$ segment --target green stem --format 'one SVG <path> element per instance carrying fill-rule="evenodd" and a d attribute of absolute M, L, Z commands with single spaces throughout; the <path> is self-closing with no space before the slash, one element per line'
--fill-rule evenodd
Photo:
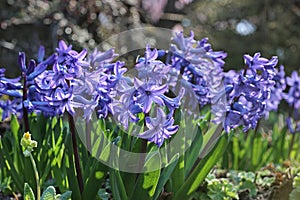
<path fill-rule="evenodd" d="M 30 159 L 34 170 L 36 182 L 37 188 L 37 200 L 40 200 L 41 194 L 39 180 L 39 176 L 35 161 L 31 153 L 30 154 Z"/>
<path fill-rule="evenodd" d="M 79 155 L 77 146 L 76 133 L 75 122 L 73 116 L 68 112 L 67 111 L 69 125 L 69 129 L 71 133 L 72 143 L 74 157 L 75 161 L 75 165 L 76 175 L 79 187 L 80 192 L 82 196 L 82 194 L 84 190 L 84 184 L 82 176 L 82 172 L 81 171 Z M 68 80 L 66 80 L 67 83 L 70 88 L 70 81 Z"/>

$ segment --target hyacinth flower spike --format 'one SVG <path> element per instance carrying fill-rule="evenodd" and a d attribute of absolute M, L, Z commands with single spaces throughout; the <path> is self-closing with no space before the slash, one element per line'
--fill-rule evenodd
<path fill-rule="evenodd" d="M 233 81 L 227 83 L 232 86 L 227 94 L 227 98 L 230 104 L 226 108 L 226 117 L 223 123 L 224 128 L 227 133 L 231 129 L 241 125 L 244 127 L 242 131 L 246 131 L 250 128 L 254 129 L 256 127 L 259 120 L 266 112 L 266 106 L 267 102 L 270 98 L 271 89 L 274 87 L 275 82 L 273 79 L 276 73 L 275 66 L 277 63 L 277 58 L 273 57 L 269 60 L 265 58 L 261 58 L 260 53 L 256 53 L 253 58 L 249 55 L 244 55 L 244 59 L 245 63 L 248 67 L 245 71 L 238 74 L 238 78 Z M 257 73 L 260 71 L 261 73 Z"/>

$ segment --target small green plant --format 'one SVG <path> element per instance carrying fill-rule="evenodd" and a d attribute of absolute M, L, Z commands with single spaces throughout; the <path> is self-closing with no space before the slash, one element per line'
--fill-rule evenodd
<path fill-rule="evenodd" d="M 298 172 L 298 174 L 294 177 L 293 184 L 293 190 L 290 194 L 289 196 L 289 200 L 296 200 L 300 199 L 300 172 Z"/>
<path fill-rule="evenodd" d="M 7 177 L 3 178 L 1 172 L 0 173 L 0 193 L 9 194 L 13 192 L 12 188 L 11 187 L 11 177 Z"/>
<path fill-rule="evenodd" d="M 230 180 L 226 178 L 222 178 L 218 179 L 213 174 L 209 174 L 206 179 L 208 192 L 207 195 L 210 199 L 217 200 L 222 200 L 239 199 L 238 192 L 238 187 L 229 181 Z"/>
<path fill-rule="evenodd" d="M 241 191 L 248 190 L 251 197 L 255 197 L 257 193 L 257 191 L 255 181 L 255 175 L 253 172 L 249 172 L 241 171 L 243 172 L 230 171 L 228 174 L 228 175 L 232 180 L 234 184 L 238 187 L 238 191 Z"/>
<path fill-rule="evenodd" d="M 37 190 L 36 199 L 31 186 L 27 183 L 24 184 L 24 199 L 27 200 L 36 200 L 34 199 L 41 200 L 63 200 L 70 199 L 71 195 L 71 191 L 68 191 L 61 195 L 60 194 L 56 194 L 56 189 L 52 186 L 50 186 L 46 188 L 42 195 L 41 194 L 40 183 L 39 174 L 36 165 L 35 161 L 32 155 L 33 148 L 37 148 L 37 143 L 36 141 L 31 139 L 31 135 L 29 132 L 25 132 L 21 140 L 21 145 L 23 148 L 23 153 L 25 157 L 29 157 L 31 161 L 33 168 L 36 180 Z"/>
<path fill-rule="evenodd" d="M 205 200 L 216 200 L 239 199 L 256 199 L 260 196 L 266 191 L 272 191 L 275 185 L 281 185 L 280 181 L 276 178 L 279 173 L 283 170 L 279 169 L 278 173 L 275 173 L 272 170 L 264 169 L 255 173 L 254 172 L 238 171 L 233 170 L 227 171 L 217 169 L 210 173 L 206 178 L 204 182 L 197 192 L 193 193 L 190 199 Z M 294 186 L 295 190 L 293 195 L 299 195 L 297 188 L 299 188 L 300 182 L 299 176 L 295 180 Z M 293 200 L 299 199 L 299 196 L 295 196 Z M 294 174 L 293 172 L 290 173 Z"/>

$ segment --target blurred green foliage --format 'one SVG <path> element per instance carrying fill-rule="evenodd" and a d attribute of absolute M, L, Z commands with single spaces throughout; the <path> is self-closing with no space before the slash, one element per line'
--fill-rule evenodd
<path fill-rule="evenodd" d="M 288 74 L 294 69 L 298 69 L 300 61 L 299 53 L 300 49 L 300 0 L 265 0 L 259 1 L 237 0 L 214 0 L 216 1 L 201 0 L 193 3 L 185 8 L 187 14 L 187 18 L 191 20 L 191 24 L 188 28 L 194 30 L 196 35 L 209 37 L 211 42 L 214 46 L 214 49 L 221 49 L 227 51 L 229 59 L 226 60 L 226 69 L 234 68 L 239 69 L 243 66 L 243 62 L 240 56 L 246 53 L 252 54 L 259 51 L 264 55 L 269 58 L 273 55 L 279 56 L 279 64 L 285 65 Z M 255 26 L 255 30 L 252 34 L 246 35 L 241 35 L 237 30 L 237 24 L 245 19 Z"/>
<path fill-rule="evenodd" d="M 266 166 L 270 163 L 278 164 L 283 163 L 288 160 L 298 163 L 300 159 L 299 155 L 299 143 L 294 141 L 299 141 L 300 135 L 296 133 L 293 140 L 293 135 L 289 132 L 284 119 L 284 115 L 280 114 L 271 113 L 270 120 L 272 119 L 272 128 L 264 124 L 263 119 L 257 129 L 249 131 L 245 133 L 240 129 L 235 130 L 232 138 L 229 143 L 227 150 L 222 158 L 221 168 L 226 169 L 230 169 L 251 171 L 255 171 L 259 170 L 264 166 Z"/>

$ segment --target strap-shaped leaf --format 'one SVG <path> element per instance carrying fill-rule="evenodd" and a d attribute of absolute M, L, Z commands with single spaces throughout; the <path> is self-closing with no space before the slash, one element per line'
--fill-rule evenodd
<path fill-rule="evenodd" d="M 187 151 L 186 150 L 185 157 L 185 176 L 187 176 L 190 172 L 201 151 L 200 150 L 202 149 L 203 137 L 200 127 L 198 127 L 196 136 L 195 137 L 191 145 Z"/>
<path fill-rule="evenodd" d="M 117 200 L 126 200 L 128 199 L 124 185 L 121 177 L 119 171 L 112 169 L 110 169 L 110 182 L 113 194 L 113 198 Z"/>
<path fill-rule="evenodd" d="M 223 134 L 218 140 L 216 144 L 213 148 L 199 163 L 187 179 L 181 188 L 175 193 L 174 200 L 178 200 L 185 199 L 190 195 L 198 188 L 205 178 L 210 171 L 226 150 L 228 142 L 228 136 L 227 134 Z"/>
<path fill-rule="evenodd" d="M 158 199 L 158 198 L 162 191 L 165 185 L 169 179 L 171 175 L 174 170 L 174 169 L 178 162 L 179 155 L 177 153 L 171 160 L 169 165 L 163 169 L 159 178 L 159 179 L 153 199 Z"/>
<path fill-rule="evenodd" d="M 14 137 L 16 140 L 16 141 L 20 141 L 20 139 L 18 133 L 20 126 L 18 121 L 15 115 L 11 115 L 11 118 L 10 127 Z"/>
<path fill-rule="evenodd" d="M 158 152 L 151 154 L 150 152 L 147 157 L 149 157 L 145 163 L 145 167 L 147 170 L 156 169 L 156 170 L 139 174 L 139 176 L 136 182 L 134 190 L 131 197 L 132 200 L 139 199 L 152 199 L 155 193 L 157 185 L 158 185 L 160 174 L 161 169 L 157 169 L 158 163 L 159 165 L 161 164 L 161 160 L 159 152 Z"/>
<path fill-rule="evenodd" d="M 82 195 L 82 199 L 95 199 L 95 196 L 97 196 L 97 193 L 102 182 L 103 182 L 103 178 L 105 177 L 106 171 L 105 166 L 101 165 L 102 164 L 98 161 L 94 159 L 93 158 L 93 162 L 90 162 L 90 165 L 89 165 L 91 169 L 86 173 L 85 174 L 87 180 L 85 183 L 84 188 L 86 188 L 83 193 Z"/>

